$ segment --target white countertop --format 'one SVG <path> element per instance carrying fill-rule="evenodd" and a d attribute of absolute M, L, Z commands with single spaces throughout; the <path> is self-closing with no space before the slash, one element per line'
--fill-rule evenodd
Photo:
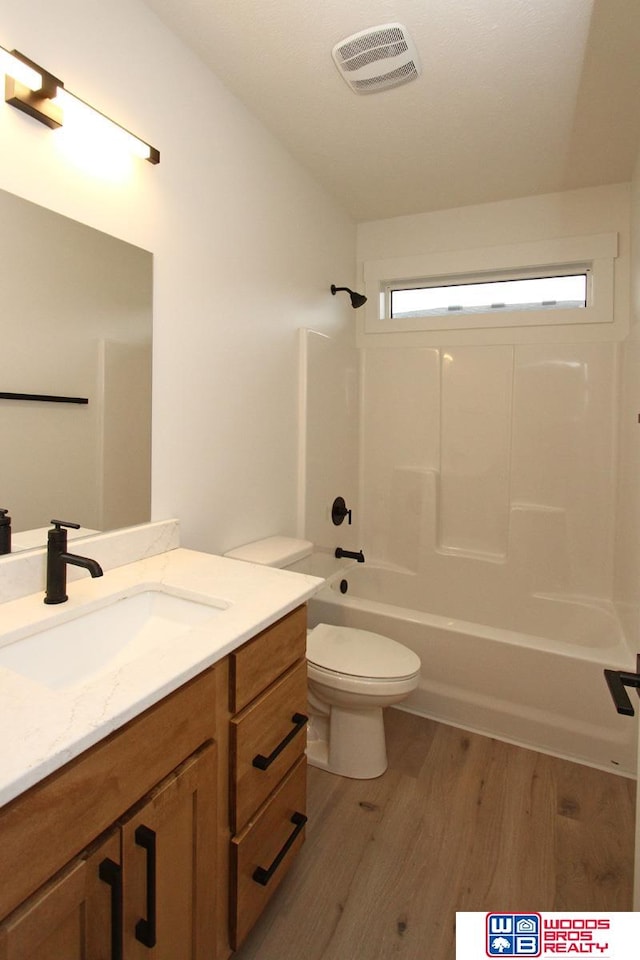
<path fill-rule="evenodd" d="M 186 591 L 189 595 L 225 608 L 212 619 L 193 628 L 176 641 L 160 641 L 153 650 L 125 664 L 108 663 L 73 684 L 56 689 L 0 666 L 0 807 L 234 650 L 248 639 L 308 599 L 322 583 L 318 578 L 183 549 L 177 549 L 109 570 L 100 578 L 74 580 L 68 587 L 69 601 L 56 607 L 43 604 L 43 592 L 0 604 L 0 647 L 109 603 L 114 597 L 125 596 L 140 589 L 140 585 Z"/>

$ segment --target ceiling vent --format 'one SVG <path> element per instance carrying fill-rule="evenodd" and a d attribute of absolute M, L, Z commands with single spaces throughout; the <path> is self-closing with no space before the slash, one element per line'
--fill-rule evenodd
<path fill-rule="evenodd" d="M 361 31 L 340 41 L 333 47 L 332 55 L 338 69 L 348 85 L 357 93 L 362 94 L 372 93 L 391 88 L 416 79 L 422 73 L 416 48 L 405 27 L 398 23 L 388 23 Z"/>

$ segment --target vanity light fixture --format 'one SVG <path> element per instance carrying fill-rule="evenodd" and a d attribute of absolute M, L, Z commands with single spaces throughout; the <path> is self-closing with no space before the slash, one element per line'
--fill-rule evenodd
<path fill-rule="evenodd" d="M 66 117 L 86 126 L 88 136 L 97 136 L 99 128 L 108 132 L 112 139 L 118 138 L 128 151 L 154 164 L 159 163 L 160 155 L 157 149 L 136 137 L 124 128 L 64 88 L 63 82 L 17 51 L 9 52 L 0 46 L 0 71 L 5 72 L 5 98 L 6 102 L 53 129 L 61 127 Z"/>
<path fill-rule="evenodd" d="M 62 82 L 16 51 L 10 52 L 0 49 L 0 65 L 5 74 L 5 101 L 14 106 L 53 129 L 62 126 L 62 111 L 53 101 Z"/>
<path fill-rule="evenodd" d="M 0 47 L 0 70 L 18 81 L 32 91 L 41 89 L 43 85 L 43 78 L 42 74 L 27 64 L 26 59 L 18 59 L 7 51 Z"/>
<path fill-rule="evenodd" d="M 332 283 L 330 290 L 334 296 L 339 291 L 344 291 L 349 293 L 351 301 L 352 307 L 356 309 L 362 306 L 367 301 L 367 297 L 354 291 L 347 287 L 338 287 Z"/>

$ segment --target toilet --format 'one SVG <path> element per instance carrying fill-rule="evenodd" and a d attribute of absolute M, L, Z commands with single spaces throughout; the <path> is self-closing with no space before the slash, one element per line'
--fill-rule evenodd
<path fill-rule="evenodd" d="M 418 685 L 421 663 L 417 654 L 390 638 L 364 630 L 321 623 L 307 633 L 307 655 L 309 715 L 307 757 L 309 764 L 339 775 L 357 779 L 370 779 L 382 775 L 388 766 L 383 716 L 384 707 L 402 702 Z M 282 537 L 269 537 L 229 551 L 225 556 L 245 561 L 310 573 L 315 569 L 311 559 L 313 544 L 308 541 Z"/>

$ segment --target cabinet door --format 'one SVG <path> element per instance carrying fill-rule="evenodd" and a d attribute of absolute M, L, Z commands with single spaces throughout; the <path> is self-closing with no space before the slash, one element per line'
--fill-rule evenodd
<path fill-rule="evenodd" d="M 85 856 L 74 861 L 53 880 L 30 898 L 0 925 L 0 960 L 121 960 L 122 954 L 120 840 L 119 831 L 115 830 Z"/>
<path fill-rule="evenodd" d="M 124 866 L 124 960 L 214 960 L 216 937 L 215 908 L 216 786 L 216 763 L 215 744 L 210 743 L 181 766 L 145 799 L 144 806 L 134 812 L 122 828 L 122 854 Z"/>

